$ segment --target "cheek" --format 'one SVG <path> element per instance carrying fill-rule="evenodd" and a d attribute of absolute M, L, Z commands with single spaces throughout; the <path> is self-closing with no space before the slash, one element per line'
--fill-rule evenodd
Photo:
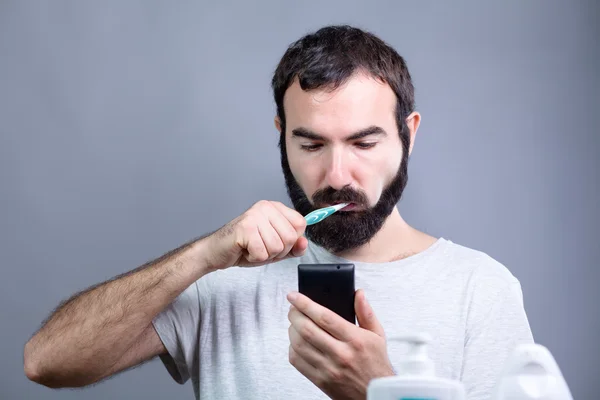
<path fill-rule="evenodd" d="M 318 164 L 309 162 L 302 157 L 302 154 L 299 154 L 299 150 L 293 149 L 291 150 L 287 147 L 288 162 L 293 175 L 297 182 L 307 195 L 310 198 L 313 192 L 317 190 L 319 177 Z"/>
<path fill-rule="evenodd" d="M 390 154 L 385 158 L 384 157 L 385 163 L 384 167 L 386 172 L 386 178 L 384 184 L 386 186 L 395 178 L 400 168 L 402 160 L 402 150 L 398 149 L 397 151 Z"/>
<path fill-rule="evenodd" d="M 363 180 L 362 188 L 366 193 L 369 200 L 369 206 L 374 206 L 379 200 L 385 186 L 385 180 L 381 173 L 374 172 L 368 179 Z"/>
<path fill-rule="evenodd" d="M 384 190 L 394 178 L 399 171 L 401 160 L 401 149 L 397 152 L 388 151 L 373 157 L 367 168 L 363 169 L 364 173 L 361 174 L 360 185 L 367 195 L 370 201 L 370 205 L 373 206 L 378 202 Z"/>

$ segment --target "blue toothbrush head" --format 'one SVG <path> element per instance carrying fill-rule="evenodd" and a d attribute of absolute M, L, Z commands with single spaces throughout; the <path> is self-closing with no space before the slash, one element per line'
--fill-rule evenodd
<path fill-rule="evenodd" d="M 308 225 L 312 225 L 322 221 L 323 220 L 337 211 L 343 208 L 349 204 L 347 203 L 336 204 L 336 205 L 323 208 L 315 210 L 308 214 L 304 217 Z"/>

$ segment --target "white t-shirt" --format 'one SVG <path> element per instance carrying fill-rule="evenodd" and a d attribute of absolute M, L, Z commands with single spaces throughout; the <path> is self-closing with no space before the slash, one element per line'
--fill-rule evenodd
<path fill-rule="evenodd" d="M 297 265 L 301 263 L 335 263 L 350 262 L 355 264 L 356 289 L 362 288 L 388 338 L 401 334 L 426 331 L 434 338 L 427 351 L 435 363 L 437 376 L 463 381 L 469 400 L 489 399 L 505 360 L 518 343 L 533 343 L 531 330 L 524 310 L 520 283 L 504 266 L 485 254 L 441 238 L 423 252 L 401 260 L 387 263 L 367 263 L 350 261 L 334 256 L 311 242 L 304 256 L 254 268 L 234 267 L 206 275 L 187 288 L 175 301 L 155 318 L 153 323 L 169 354 L 161 358 L 173 378 L 181 384 L 191 378 L 196 399 L 319 399 L 328 397 L 296 370 L 289 362 L 288 312 L 290 304 L 285 297 L 289 292 L 297 290 Z M 401 343 L 389 340 L 388 353 L 393 367 L 406 352 Z"/>

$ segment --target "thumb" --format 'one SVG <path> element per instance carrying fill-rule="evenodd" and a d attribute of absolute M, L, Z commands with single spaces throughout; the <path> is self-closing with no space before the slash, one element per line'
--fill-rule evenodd
<path fill-rule="evenodd" d="M 382 337 L 386 337 L 382 326 L 376 317 L 374 312 L 372 308 L 367 301 L 366 297 L 363 290 L 359 289 L 356 293 L 355 298 L 355 310 L 360 327 L 368 330 L 375 333 Z"/>
<path fill-rule="evenodd" d="M 306 237 L 302 236 L 300 236 L 291 250 L 289 255 L 293 257 L 298 257 L 302 256 L 307 249 L 308 245 L 308 241 Z"/>

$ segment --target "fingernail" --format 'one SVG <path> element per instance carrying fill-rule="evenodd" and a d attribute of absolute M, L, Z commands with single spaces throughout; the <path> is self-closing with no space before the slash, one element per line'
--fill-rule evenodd
<path fill-rule="evenodd" d="M 287 297 L 289 301 L 293 302 L 294 301 L 297 299 L 297 294 L 296 292 L 292 292 L 290 293 L 289 293 Z"/>

